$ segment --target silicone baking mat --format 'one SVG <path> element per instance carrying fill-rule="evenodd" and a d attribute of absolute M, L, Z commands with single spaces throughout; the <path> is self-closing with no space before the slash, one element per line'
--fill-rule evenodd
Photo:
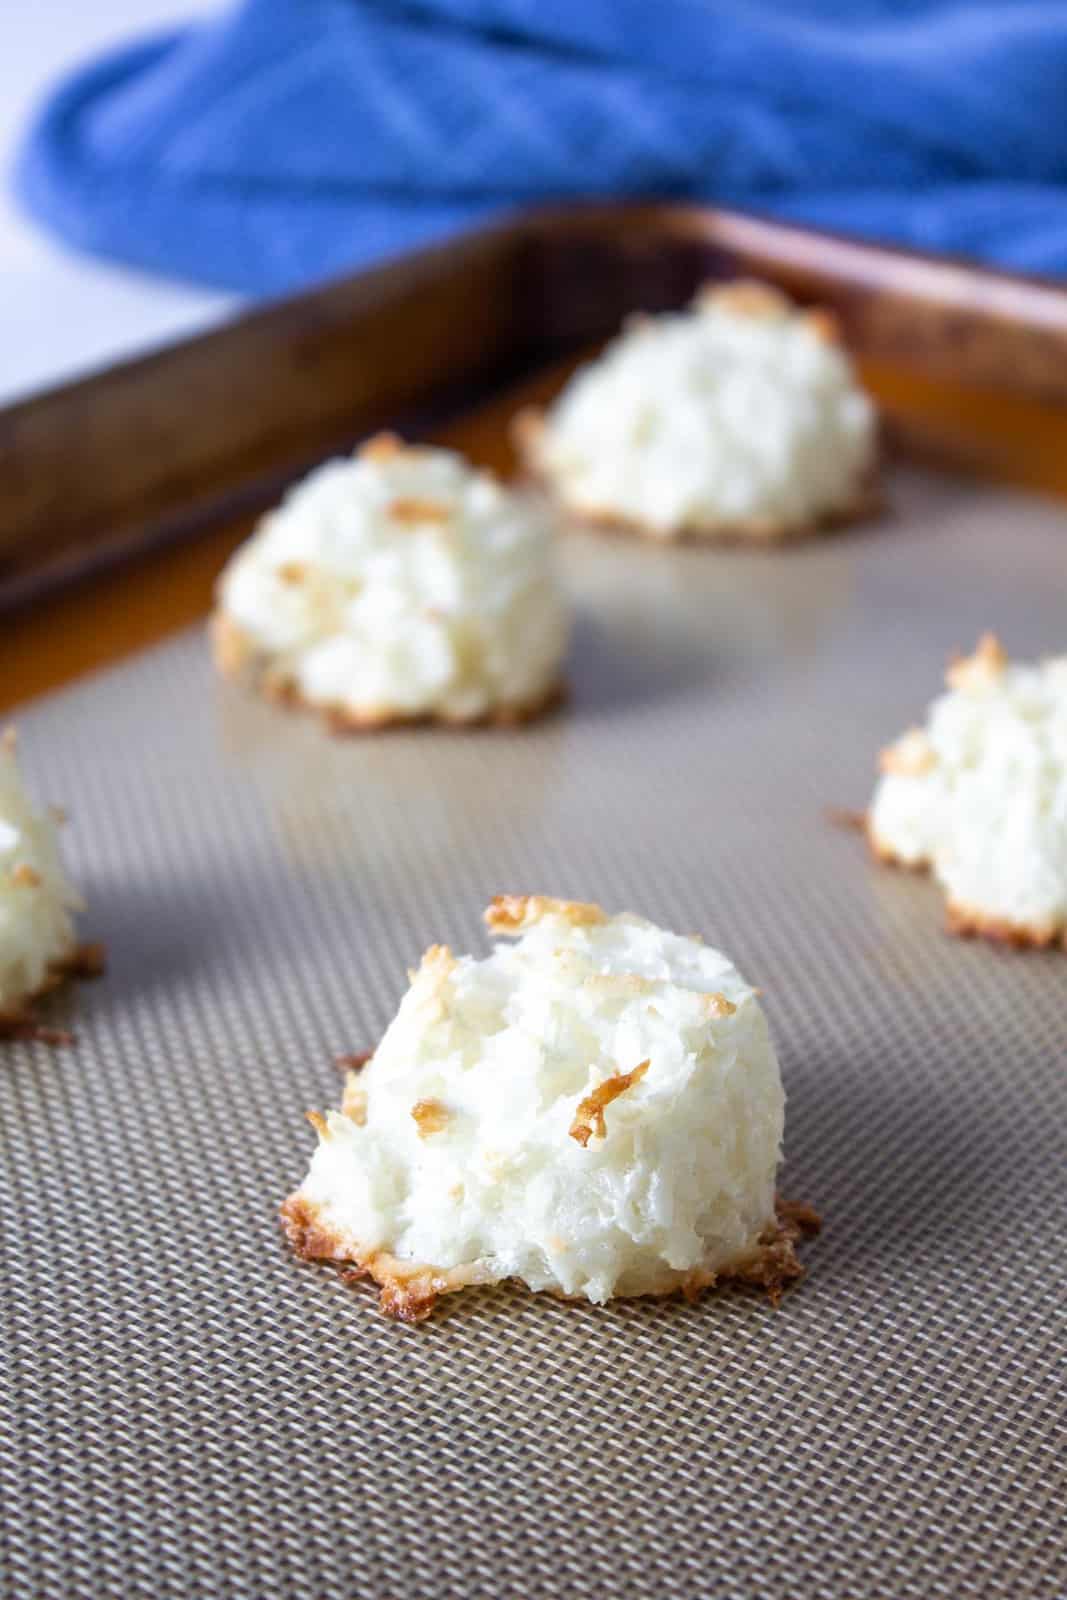
<path fill-rule="evenodd" d="M 567 713 L 519 732 L 412 732 L 341 743 L 214 680 L 200 629 L 25 711 L 24 762 L 37 792 L 70 807 L 69 860 L 91 903 L 84 931 L 108 942 L 110 973 L 53 1006 L 77 1031 L 72 1049 L 4 1043 L 0 1079 L 4 1148 L 1 1303 L 9 1337 L 0 1468 L 6 1586 L 14 1596 L 565 1596 L 1062 1596 L 1064 1131 L 1067 1108 L 1067 957 L 948 940 L 934 886 L 872 865 L 858 837 L 827 824 L 825 807 L 866 803 L 878 747 L 922 714 L 950 653 L 993 624 L 1015 655 L 1064 648 L 1067 512 L 1036 500 L 909 472 L 895 482 L 896 518 L 881 529 L 775 555 L 671 550 L 575 534 L 563 553 L 580 608 Z M 481 908 L 495 891 L 542 890 L 633 909 L 724 946 L 765 993 L 789 1096 L 784 1192 L 820 1207 L 826 1231 L 805 1250 L 811 1273 L 776 1312 L 750 1293 L 596 1309 L 508 1290 L 452 1298 L 419 1330 L 384 1321 L 371 1294 L 289 1257 L 276 1222 L 277 1203 L 301 1177 L 314 1140 L 302 1112 L 338 1099 L 333 1053 L 372 1047 L 404 987 L 404 970 L 432 940 L 482 952 Z"/>

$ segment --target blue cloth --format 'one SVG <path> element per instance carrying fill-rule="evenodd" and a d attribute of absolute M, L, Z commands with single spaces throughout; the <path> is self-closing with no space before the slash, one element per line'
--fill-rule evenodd
<path fill-rule="evenodd" d="M 689 196 L 1040 272 L 1067 273 L 1067 5 L 1061 0 L 850 0 L 245 0 L 217 18 L 116 52 L 78 72 L 51 95 L 28 134 L 17 170 L 17 186 L 29 211 L 72 243 L 153 270 L 256 293 L 282 291 L 433 239 L 521 204 L 604 196 Z"/>

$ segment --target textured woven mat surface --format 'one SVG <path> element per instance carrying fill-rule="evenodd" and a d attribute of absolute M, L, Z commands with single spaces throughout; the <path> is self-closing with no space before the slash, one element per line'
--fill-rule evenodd
<path fill-rule="evenodd" d="M 21 719 L 24 760 L 37 792 L 70 806 L 69 859 L 92 904 L 85 932 L 108 941 L 111 973 L 52 1007 L 78 1029 L 74 1049 L 2 1045 L 3 1255 L 0 1303 L 8 1337 L 0 1459 L 5 1589 L 14 1596 L 652 1596 L 1056 1596 L 1067 1590 L 1063 1543 L 1063 1133 L 1067 1108 L 1067 959 L 947 940 L 935 887 L 870 865 L 859 839 L 824 822 L 824 806 L 865 804 L 878 747 L 921 715 L 949 653 L 992 623 L 1017 655 L 1064 647 L 1067 514 L 1053 506 L 909 475 L 898 483 L 895 527 L 777 556 L 660 551 L 588 536 L 567 545 L 567 565 L 582 603 L 568 714 L 522 732 L 406 733 L 343 743 L 214 682 L 199 630 L 33 708 Z M 483 951 L 479 912 L 492 892 L 530 888 L 627 906 L 723 945 L 765 993 L 789 1094 L 784 1191 L 821 1207 L 827 1229 L 806 1252 L 811 1274 L 776 1313 L 746 1294 L 595 1310 L 509 1290 L 455 1298 L 417 1331 L 381 1319 L 369 1294 L 288 1257 L 275 1220 L 278 1201 L 301 1178 L 314 1139 L 302 1113 L 339 1097 L 332 1053 L 371 1047 L 392 1013 L 409 965 L 432 940 Z"/>

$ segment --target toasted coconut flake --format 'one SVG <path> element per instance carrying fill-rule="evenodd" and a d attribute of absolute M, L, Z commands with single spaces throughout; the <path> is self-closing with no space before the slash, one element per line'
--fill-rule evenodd
<path fill-rule="evenodd" d="M 420 970 L 434 972 L 444 975 L 451 971 L 456 965 L 456 960 L 449 946 L 445 944 L 435 944 L 427 948 L 423 955 Z"/>
<path fill-rule="evenodd" d="M 451 514 L 448 506 L 429 498 L 408 497 L 395 499 L 389 506 L 388 514 L 392 521 L 413 526 L 424 524 L 445 524 L 449 522 Z"/>
<path fill-rule="evenodd" d="M 957 657 L 950 665 L 946 674 L 946 682 L 953 690 L 978 691 L 989 687 L 999 679 L 1008 664 L 1008 657 L 998 638 L 988 631 L 981 637 L 974 653 L 969 657 Z"/>
<path fill-rule="evenodd" d="M 407 974 L 410 982 L 414 983 L 418 979 L 422 978 L 429 988 L 436 981 L 437 987 L 455 967 L 456 961 L 451 950 L 447 945 L 436 944 L 429 947 L 423 954 L 418 968 L 409 968 Z"/>
<path fill-rule="evenodd" d="M 628 1072 L 616 1074 L 603 1082 L 579 1103 L 569 1133 L 584 1149 L 587 1145 L 593 1134 L 599 1139 L 606 1138 L 605 1108 L 644 1077 L 651 1062 L 647 1059 Z"/>
<path fill-rule="evenodd" d="M 497 895 L 484 913 L 484 921 L 491 932 L 512 935 L 523 932 L 549 916 L 558 916 L 573 927 L 597 925 L 607 922 L 607 915 L 600 906 L 592 903 L 574 902 L 542 895 Z"/>
<path fill-rule="evenodd" d="M 358 452 L 359 458 L 371 461 L 388 461 L 403 453 L 405 448 L 402 440 L 394 432 L 382 431 L 363 443 Z"/>
<path fill-rule="evenodd" d="M 314 1128 L 321 1139 L 326 1140 L 331 1136 L 327 1120 L 318 1110 L 308 1110 L 305 1114 L 307 1120 Z"/>
<path fill-rule="evenodd" d="M 408 975 L 413 983 L 418 983 L 420 992 L 427 1003 L 437 1003 L 443 1005 L 443 992 L 450 976 L 457 966 L 456 959 L 448 945 L 433 945 L 425 952 L 418 969 Z"/>
<path fill-rule="evenodd" d="M 304 582 L 308 574 L 308 569 L 305 563 L 297 561 L 287 561 L 277 568 L 277 576 L 282 582 L 288 585 L 296 585 Z"/>
<path fill-rule="evenodd" d="M 718 992 L 713 992 L 704 996 L 708 1012 L 712 1018 L 719 1019 L 733 1015 L 737 1009 L 736 1005 L 728 1000 L 724 995 Z"/>
<path fill-rule="evenodd" d="M 355 1080 L 350 1080 L 345 1089 L 342 1101 L 342 1115 L 358 1126 L 365 1126 L 367 1119 L 367 1095 L 357 1084 Z"/>
<path fill-rule="evenodd" d="M 10 872 L 11 881 L 18 886 L 32 888 L 39 887 L 42 881 L 41 874 L 32 866 L 28 863 L 17 863 Z"/>
<path fill-rule="evenodd" d="M 416 1124 L 419 1136 L 424 1139 L 445 1129 L 450 1121 L 452 1113 L 441 1101 L 431 1098 L 419 1099 L 412 1108 L 411 1115 Z"/>
<path fill-rule="evenodd" d="M 906 731 L 899 739 L 880 753 L 879 764 L 881 772 L 898 776 L 915 777 L 922 776 L 936 766 L 936 755 L 924 730 L 916 727 Z"/>
<path fill-rule="evenodd" d="M 780 319 L 790 314 L 791 302 L 778 288 L 764 281 L 751 279 L 739 279 L 727 282 L 710 281 L 698 291 L 694 303 L 701 307 L 709 306 L 756 320 Z"/>

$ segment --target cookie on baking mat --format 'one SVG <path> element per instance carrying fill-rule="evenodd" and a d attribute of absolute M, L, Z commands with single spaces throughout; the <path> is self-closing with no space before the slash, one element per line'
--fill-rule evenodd
<path fill-rule="evenodd" d="M 972 656 L 954 661 L 947 674 L 948 691 L 932 703 L 925 725 L 905 732 L 881 757 L 882 774 L 867 819 L 867 833 L 876 854 L 886 862 L 931 870 L 946 894 L 949 925 L 953 932 L 984 935 L 1020 945 L 1048 945 L 1067 940 L 1067 655 L 1033 664 L 1011 664 L 996 637 L 985 635 Z"/>
<path fill-rule="evenodd" d="M 325 463 L 296 486 L 231 559 L 219 582 L 213 632 L 216 660 L 223 673 L 252 677 L 266 694 L 322 712 L 337 730 L 360 730 L 419 720 L 521 722 L 550 708 L 560 697 L 570 614 L 553 565 L 552 529 L 542 509 L 450 451 L 408 446 L 385 434 L 369 442 L 353 457 Z"/>
<path fill-rule="evenodd" d="M 283 1205 L 284 1225 L 297 1252 L 376 1279 L 383 1310 L 406 1321 L 422 1320 L 439 1296 L 472 1285 L 518 1279 L 532 1289 L 603 1303 L 615 1297 L 697 1292 L 724 1278 L 757 1283 L 776 1295 L 801 1269 L 792 1246 L 818 1223 L 808 1207 L 776 1208 L 775 1189 L 785 1110 L 778 1065 L 758 996 L 722 953 L 630 914 L 610 916 L 595 905 L 534 896 L 502 896 L 485 913 L 492 934 L 515 937 L 481 960 L 435 946 L 427 952 L 376 1052 L 350 1074 L 341 1110 L 310 1114 L 320 1138 L 304 1183 Z"/>
<path fill-rule="evenodd" d="M 878 507 L 875 407 L 857 381 L 830 314 L 798 308 L 776 289 L 758 282 L 706 286 L 685 313 L 633 318 L 599 358 L 579 370 L 546 414 L 525 410 L 516 420 L 516 437 L 525 465 L 567 512 L 581 520 L 616 526 L 663 540 L 691 538 L 756 543 L 789 540 L 868 515 Z"/>
<path fill-rule="evenodd" d="M 103 967 L 100 947 L 78 945 L 73 914 L 84 909 L 83 901 L 66 876 L 60 856 L 59 837 L 62 814 L 55 809 L 39 810 L 33 805 L 20 773 L 14 728 L 0 736 L 0 1037 L 29 1037 L 52 1043 L 68 1043 L 69 1035 L 36 1022 L 32 1003 L 69 976 L 92 976 Z"/>

